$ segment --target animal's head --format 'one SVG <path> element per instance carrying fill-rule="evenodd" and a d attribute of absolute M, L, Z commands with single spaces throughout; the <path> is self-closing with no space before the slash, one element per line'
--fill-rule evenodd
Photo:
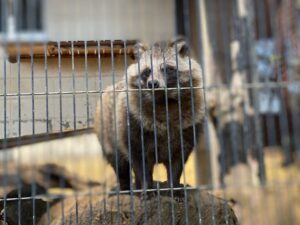
<path fill-rule="evenodd" d="M 134 89 L 141 89 L 145 94 L 152 98 L 151 91 L 154 90 L 156 95 L 161 95 L 158 93 L 164 93 L 167 87 L 168 98 L 177 99 L 178 94 L 176 88 L 199 87 L 201 84 L 201 70 L 199 64 L 194 60 L 190 58 L 190 50 L 186 42 L 182 39 L 178 39 L 173 41 L 155 43 L 153 46 L 149 47 L 146 45 L 138 42 L 135 47 L 135 57 L 136 63 L 131 65 L 128 69 L 128 78 L 129 88 Z M 144 90 L 148 88 L 148 92 Z"/>

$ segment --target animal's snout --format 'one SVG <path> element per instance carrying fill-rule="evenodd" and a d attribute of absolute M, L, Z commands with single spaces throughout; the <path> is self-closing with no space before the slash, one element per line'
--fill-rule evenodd
<path fill-rule="evenodd" d="M 151 80 L 150 79 L 147 83 L 148 88 L 159 88 L 160 85 L 158 80 L 152 80 L 154 81 Z"/>

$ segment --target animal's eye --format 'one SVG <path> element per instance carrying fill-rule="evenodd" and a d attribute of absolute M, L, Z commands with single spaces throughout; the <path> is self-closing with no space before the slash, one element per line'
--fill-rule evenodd
<path fill-rule="evenodd" d="M 145 79 L 149 77 L 151 73 L 151 69 L 149 68 L 147 68 L 143 70 L 141 74 L 141 78 L 145 78 Z"/>
<path fill-rule="evenodd" d="M 176 74 L 176 68 L 171 66 L 165 66 L 165 68 L 162 68 L 162 70 L 165 74 L 166 72 L 166 75 L 169 75 Z"/>

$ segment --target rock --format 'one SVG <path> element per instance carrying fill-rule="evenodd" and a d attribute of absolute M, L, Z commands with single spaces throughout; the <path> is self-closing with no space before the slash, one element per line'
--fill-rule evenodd
<path fill-rule="evenodd" d="M 174 224 L 178 225 L 185 224 L 188 220 L 188 224 L 215 225 L 227 224 L 228 225 L 236 225 L 238 222 L 233 210 L 227 203 L 226 201 L 215 197 L 207 192 L 199 192 L 195 190 L 187 190 L 187 198 L 181 197 L 172 197 L 164 195 L 157 196 L 159 195 L 144 197 L 140 194 L 130 195 L 117 195 L 106 197 L 101 201 L 95 202 L 91 205 L 87 200 L 85 204 L 76 203 L 78 207 L 77 216 L 76 215 L 75 207 L 69 207 L 69 210 L 62 216 L 60 211 L 56 211 L 60 214 L 50 223 L 51 225 L 70 224 L 78 224 L 82 225 L 93 224 L 93 225 L 100 224 L 120 224 L 125 225 L 129 224 L 140 225 L 149 224 L 147 225 L 158 224 Z M 38 225 L 45 224 L 45 220 L 41 220 Z"/>

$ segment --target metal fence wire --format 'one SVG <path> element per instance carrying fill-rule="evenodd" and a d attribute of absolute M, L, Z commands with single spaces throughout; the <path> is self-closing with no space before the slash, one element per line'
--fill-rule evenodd
<path fill-rule="evenodd" d="M 202 0 L 128 1 L 78 0 L 0 0 L 0 7 L 0 212 L 0 225 L 111 224 L 173 224 L 196 224 L 291 225 L 300 223 L 300 48 L 300 2 L 296 0 Z"/>

